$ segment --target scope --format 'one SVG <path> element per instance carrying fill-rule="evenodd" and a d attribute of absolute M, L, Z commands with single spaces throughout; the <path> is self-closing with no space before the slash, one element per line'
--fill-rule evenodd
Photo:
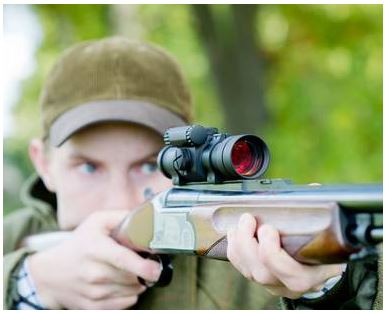
<path fill-rule="evenodd" d="M 173 185 L 182 185 L 192 183 L 220 183 L 234 180 L 247 179 L 256 179 L 263 175 L 268 167 L 270 159 L 269 149 L 262 139 L 253 135 L 231 135 L 223 133 L 219 133 L 216 128 L 208 128 L 198 125 L 169 128 L 164 135 L 164 141 L 166 146 L 159 152 L 157 161 L 158 167 L 165 176 L 172 179 Z"/>

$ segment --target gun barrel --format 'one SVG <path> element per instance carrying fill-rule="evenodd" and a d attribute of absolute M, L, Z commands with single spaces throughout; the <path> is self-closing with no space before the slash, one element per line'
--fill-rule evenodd
<path fill-rule="evenodd" d="M 175 207 L 193 206 L 211 203 L 221 203 L 225 202 L 230 203 L 241 203 L 246 202 L 250 203 L 264 201 L 289 201 L 294 202 L 298 201 L 333 202 L 347 209 L 355 211 L 356 210 L 374 212 L 382 212 L 383 204 L 383 196 L 382 185 L 371 184 L 373 185 L 323 185 L 319 186 L 299 185 L 290 185 L 285 188 L 260 189 L 249 191 L 226 190 L 226 191 L 206 189 L 202 188 L 198 189 L 185 187 L 183 188 L 174 188 L 165 196 L 165 206 L 170 208 Z"/>

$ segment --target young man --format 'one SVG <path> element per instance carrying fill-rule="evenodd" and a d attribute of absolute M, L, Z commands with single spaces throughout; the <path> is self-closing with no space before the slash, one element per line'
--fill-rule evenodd
<path fill-rule="evenodd" d="M 30 180 L 24 192 L 24 199 L 27 207 L 8 216 L 4 222 L 4 301 L 6 308 L 95 309 L 123 309 L 127 308 L 150 309 L 257 309 L 272 306 L 270 294 L 296 299 L 313 292 L 318 292 L 331 277 L 340 282 L 334 286 L 339 291 L 344 285 L 344 279 L 340 279 L 344 266 L 339 265 L 317 266 L 305 266 L 295 261 L 281 249 L 277 231 L 266 225 L 257 228 L 254 219 L 247 215 L 242 217 L 237 228 L 228 233 L 228 255 L 231 263 L 184 256 L 172 256 L 175 272 L 171 284 L 164 288 L 148 288 L 140 283 L 139 278 L 150 282 L 159 280 L 160 268 L 157 262 L 143 258 L 135 252 L 121 246 L 110 237 L 111 231 L 123 220 L 127 213 L 143 202 L 145 189 L 157 193 L 172 184 L 156 170 L 156 156 L 162 145 L 162 134 L 167 128 L 184 125 L 191 122 L 191 98 L 185 81 L 175 61 L 164 51 L 151 45 L 133 42 L 123 38 L 115 37 L 98 41 L 82 43 L 66 51 L 49 74 L 41 96 L 43 127 L 43 139 L 32 139 L 29 152 L 39 176 Z M 51 248 L 37 252 L 23 246 L 22 241 L 26 236 L 56 230 L 72 230 L 70 237 Z M 324 302 L 329 296 L 319 296 L 309 304 L 303 299 L 295 301 L 286 300 L 287 306 L 300 307 Z M 376 271 L 364 272 L 369 275 L 366 284 L 376 288 Z M 363 300 L 359 306 L 372 305 L 373 295 L 369 299 Z M 355 295 L 349 294 L 347 301 L 355 301 Z M 257 230 L 259 242 L 253 237 Z"/>

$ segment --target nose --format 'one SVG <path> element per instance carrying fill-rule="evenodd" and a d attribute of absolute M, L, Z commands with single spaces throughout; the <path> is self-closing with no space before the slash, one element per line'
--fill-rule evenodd
<path fill-rule="evenodd" d="M 143 192 L 129 175 L 125 175 L 124 173 L 119 173 L 111 178 L 109 185 L 108 198 L 108 206 L 110 210 L 114 209 L 125 210 L 131 210 L 137 207 L 144 201 L 144 197 Z"/>

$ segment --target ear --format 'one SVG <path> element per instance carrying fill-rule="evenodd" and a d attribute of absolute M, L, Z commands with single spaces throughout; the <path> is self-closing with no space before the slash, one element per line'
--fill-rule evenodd
<path fill-rule="evenodd" d="M 51 192 L 55 192 L 52 175 L 50 169 L 50 159 L 48 153 L 42 140 L 40 139 L 34 139 L 30 141 L 29 150 L 29 155 L 32 162 L 36 170 L 40 177 L 43 181 L 47 189 L 51 191 Z"/>

